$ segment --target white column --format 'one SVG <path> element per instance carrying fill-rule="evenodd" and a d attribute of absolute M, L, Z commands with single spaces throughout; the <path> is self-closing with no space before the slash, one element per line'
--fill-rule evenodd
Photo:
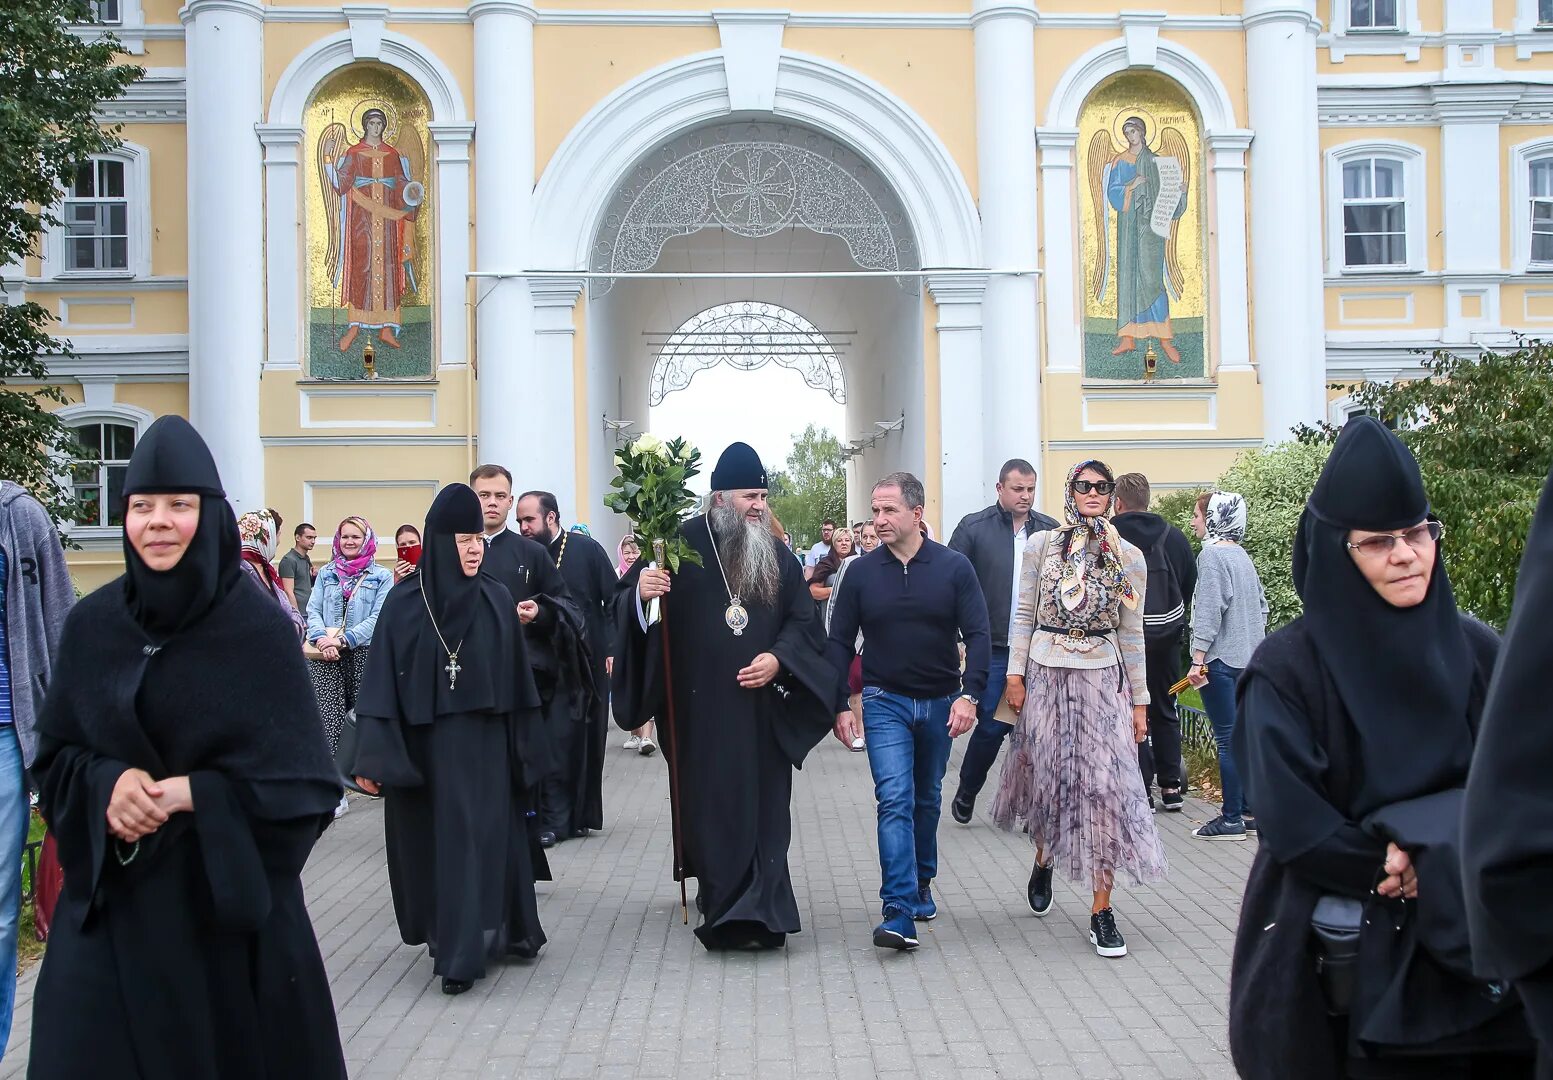
<path fill-rule="evenodd" d="M 575 308 L 584 286 L 583 278 L 536 278 L 530 285 L 534 308 L 533 365 L 524 389 L 529 399 L 539 405 L 532 412 L 547 412 L 551 428 L 563 427 L 568 434 L 564 438 L 546 437 L 525 446 L 525 485 L 549 490 L 556 495 L 562 522 L 597 519 L 603 511 L 602 505 L 579 507 L 576 477 L 577 440 L 573 434 L 576 397 L 574 380 Z"/>
<path fill-rule="evenodd" d="M 264 467 L 259 435 L 259 376 L 264 357 L 263 161 L 256 127 L 261 117 L 263 42 L 261 6 L 251 0 L 191 0 L 180 13 L 186 28 L 189 254 L 190 418 L 209 443 L 230 499 L 240 513 L 264 505 Z"/>
<path fill-rule="evenodd" d="M 1219 328 L 1216 367 L 1217 371 L 1250 371 L 1251 366 L 1246 228 L 1246 152 L 1252 141 L 1251 131 L 1209 131 L 1206 136 L 1214 193 L 1215 219 L 1215 302 Z"/>
<path fill-rule="evenodd" d="M 1040 156 L 1040 199 L 1043 218 L 1041 232 L 1044 248 L 1042 285 L 1046 306 L 1047 371 L 1080 373 L 1083 355 L 1082 334 L 1081 268 L 1076 255 L 1076 219 L 1073 195 L 1073 153 L 1079 133 L 1077 128 L 1042 128 L 1036 133 Z"/>
<path fill-rule="evenodd" d="M 470 147 L 474 124 L 432 121 L 428 126 L 435 145 L 437 182 L 439 251 L 437 311 L 438 329 L 438 367 L 461 367 L 467 365 L 469 352 L 468 305 L 471 237 L 470 230 Z"/>
<path fill-rule="evenodd" d="M 522 0 L 477 0 L 468 9 L 474 24 L 475 61 L 476 159 L 475 184 L 477 266 L 484 271 L 529 270 L 532 196 L 535 178 L 533 27 L 538 13 Z M 477 279 L 477 348 L 480 458 L 530 477 L 525 457 L 556 438 L 572 443 L 571 416 L 560 417 L 541 399 L 530 396 L 534 346 L 533 311 L 528 282 L 520 278 Z"/>
<path fill-rule="evenodd" d="M 305 305 L 303 295 L 305 278 L 301 263 L 302 223 L 299 180 L 303 127 L 262 123 L 257 130 L 264 152 L 264 175 L 266 222 L 267 347 L 265 361 L 266 368 L 300 370 L 303 353 Z"/>
<path fill-rule="evenodd" d="M 1036 12 L 1033 0 L 976 0 L 973 11 L 978 177 L 984 263 L 993 270 L 1036 267 L 1038 253 L 1036 210 L 1038 194 L 1036 169 L 1034 35 Z M 1036 277 L 993 274 L 987 282 L 983 311 L 984 468 L 995 470 L 1008 458 L 1024 458 L 1041 468 L 1040 344 Z M 984 479 L 982 486 L 990 489 L 991 479 Z"/>
<path fill-rule="evenodd" d="M 944 539 L 963 516 L 988 504 L 995 477 L 989 477 L 984 438 L 983 347 L 983 299 L 988 285 L 985 276 L 928 276 L 926 284 L 937 307 L 941 468 Z"/>
<path fill-rule="evenodd" d="M 1253 222 L 1251 283 L 1255 300 L 1254 354 L 1261 374 L 1265 441 L 1287 441 L 1292 425 L 1325 419 L 1325 341 L 1321 267 L 1320 162 L 1317 123 L 1315 36 L 1319 28 L 1312 0 L 1245 0 L 1249 114 L 1254 136 L 1251 146 L 1251 216 Z"/>

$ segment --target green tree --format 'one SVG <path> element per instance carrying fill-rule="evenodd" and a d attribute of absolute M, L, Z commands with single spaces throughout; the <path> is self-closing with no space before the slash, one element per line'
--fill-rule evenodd
<path fill-rule="evenodd" d="M 830 518 L 839 523 L 846 520 L 846 486 L 845 471 L 839 439 L 827 429 L 810 424 L 796 437 L 784 468 L 770 476 L 770 505 L 796 543 L 811 544 L 818 540 L 823 519 Z"/>
<path fill-rule="evenodd" d="M 1458 604 L 1485 621 L 1501 628 L 1508 620 L 1516 577 L 1540 489 L 1553 463 L 1553 343 L 1522 340 L 1514 351 L 1467 356 L 1437 351 L 1425 364 L 1429 377 L 1394 383 L 1366 382 L 1351 392 L 1355 405 L 1394 424 L 1418 459 L 1433 509 L 1445 524 L 1444 555 Z M 1306 442 L 1331 442 L 1337 431 L 1330 425 L 1299 430 L 1299 437 Z"/>
<path fill-rule="evenodd" d="M 89 43 L 71 32 L 70 25 L 92 21 L 92 13 L 85 0 L 14 0 L 5 6 L 4 46 L 0 48 L 0 196 L 0 266 L 17 265 L 33 253 L 44 227 L 58 223 L 55 211 L 63 189 L 82 160 L 119 145 L 118 130 L 101 128 L 93 113 L 100 102 L 116 97 L 144 71 L 115 61 L 120 45 L 111 35 Z M 58 388 L 47 383 L 36 389 L 19 390 L 0 385 L 0 475 L 26 486 L 58 522 L 75 517 L 81 508 L 58 482 L 60 459 L 83 455 L 70 430 L 43 405 L 67 400 Z M 48 334 L 49 312 L 35 302 L 9 303 L 0 295 L 0 380 L 23 383 L 48 380 L 47 357 L 68 355 L 69 344 Z"/>

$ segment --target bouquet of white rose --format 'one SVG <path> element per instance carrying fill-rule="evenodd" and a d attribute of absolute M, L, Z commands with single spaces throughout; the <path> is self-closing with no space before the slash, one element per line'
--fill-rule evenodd
<path fill-rule="evenodd" d="M 701 565 L 701 557 L 679 533 L 680 524 L 695 506 L 697 499 L 688 486 L 688 480 L 700 473 L 701 453 L 682 438 L 665 441 L 647 432 L 616 451 L 614 457 L 618 472 L 603 500 L 607 508 L 628 517 L 642 553 L 652 551 L 671 572 L 677 572 L 683 561 Z"/>

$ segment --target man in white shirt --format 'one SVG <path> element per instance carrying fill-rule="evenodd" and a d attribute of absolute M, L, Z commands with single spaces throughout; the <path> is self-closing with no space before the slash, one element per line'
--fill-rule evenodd
<path fill-rule="evenodd" d="M 805 560 L 805 581 L 810 578 L 814 569 L 823 558 L 831 552 L 831 540 L 836 526 L 834 521 L 830 519 L 825 519 L 822 524 L 821 539 L 810 548 Z"/>

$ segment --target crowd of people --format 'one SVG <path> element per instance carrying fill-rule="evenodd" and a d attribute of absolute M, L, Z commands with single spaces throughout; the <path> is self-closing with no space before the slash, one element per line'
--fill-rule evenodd
<path fill-rule="evenodd" d="M 1393 432 L 1363 416 L 1344 428 L 1301 517 L 1292 567 L 1304 614 L 1269 635 L 1267 598 L 1245 546 L 1253 508 L 1236 492 L 1205 493 L 1192 516 L 1201 549 L 1155 512 L 1147 477 L 1083 459 L 1065 472 L 1060 520 L 1036 511 L 1036 469 L 1016 458 L 999 470 L 994 504 L 961 520 L 945 545 L 931 538 L 920 479 L 892 472 L 873 486 L 869 522 L 826 525 L 820 544 L 796 557 L 767 505 L 768 476 L 755 450 L 736 442 L 718 458 L 705 511 L 680 525 L 694 559 L 670 574 L 627 537 L 613 558 L 542 489 L 515 493 L 511 471 L 492 463 L 441 489 L 421 526 L 401 525 L 390 561 L 365 518 L 340 521 L 321 567 L 310 560 L 319 532 L 305 522 L 275 567 L 282 518 L 273 509 L 233 516 L 208 448 L 186 420 L 163 417 L 141 438 L 124 478 L 124 576 L 75 603 L 53 523 L 16 484 L 0 484 L 0 775 L 19 795 L 30 770 L 66 882 L 34 998 L 31 1077 L 344 1077 L 325 968 L 303 902 L 300 874 L 318 837 L 348 806 L 344 786 L 383 800 L 388 877 L 401 939 L 427 947 L 444 994 L 463 994 L 497 962 L 533 962 L 546 943 L 534 885 L 551 877 L 547 849 L 603 827 L 602 772 L 610 712 L 636 752 L 667 758 L 676 880 L 696 879 L 696 937 L 709 950 L 773 950 L 803 928 L 788 863 L 793 773 L 828 734 L 867 757 L 877 805 L 880 949 L 917 949 L 917 923 L 937 918 L 941 789 L 954 739 L 969 734 L 950 815 L 969 826 L 1004 743 L 1009 747 L 985 813 L 995 827 L 1027 837 L 1033 861 L 1023 900 L 1036 917 L 1054 909 L 1058 872 L 1090 894 L 1088 940 L 1101 958 L 1128 954 L 1113 900 L 1119 875 L 1140 886 L 1168 873 L 1157 816 L 1186 806 L 1177 695 L 1196 687 L 1218 744 L 1222 810 L 1190 835 L 1202 841 L 1259 841 L 1237 932 L 1230 989 L 1231 1052 L 1244 1077 L 1532 1077 L 1538 1036 L 1553 1038 L 1553 940 L 1539 915 L 1553 866 L 1545 774 L 1553 743 L 1536 719 L 1549 639 L 1539 625 L 1553 535 L 1553 480 L 1538 513 L 1507 642 L 1456 607 L 1418 464 Z M 27 821 L 25 795 L 0 808 L 0 855 L 18 864 Z M 14 952 L 19 883 L 1 882 L 0 951 Z"/>

